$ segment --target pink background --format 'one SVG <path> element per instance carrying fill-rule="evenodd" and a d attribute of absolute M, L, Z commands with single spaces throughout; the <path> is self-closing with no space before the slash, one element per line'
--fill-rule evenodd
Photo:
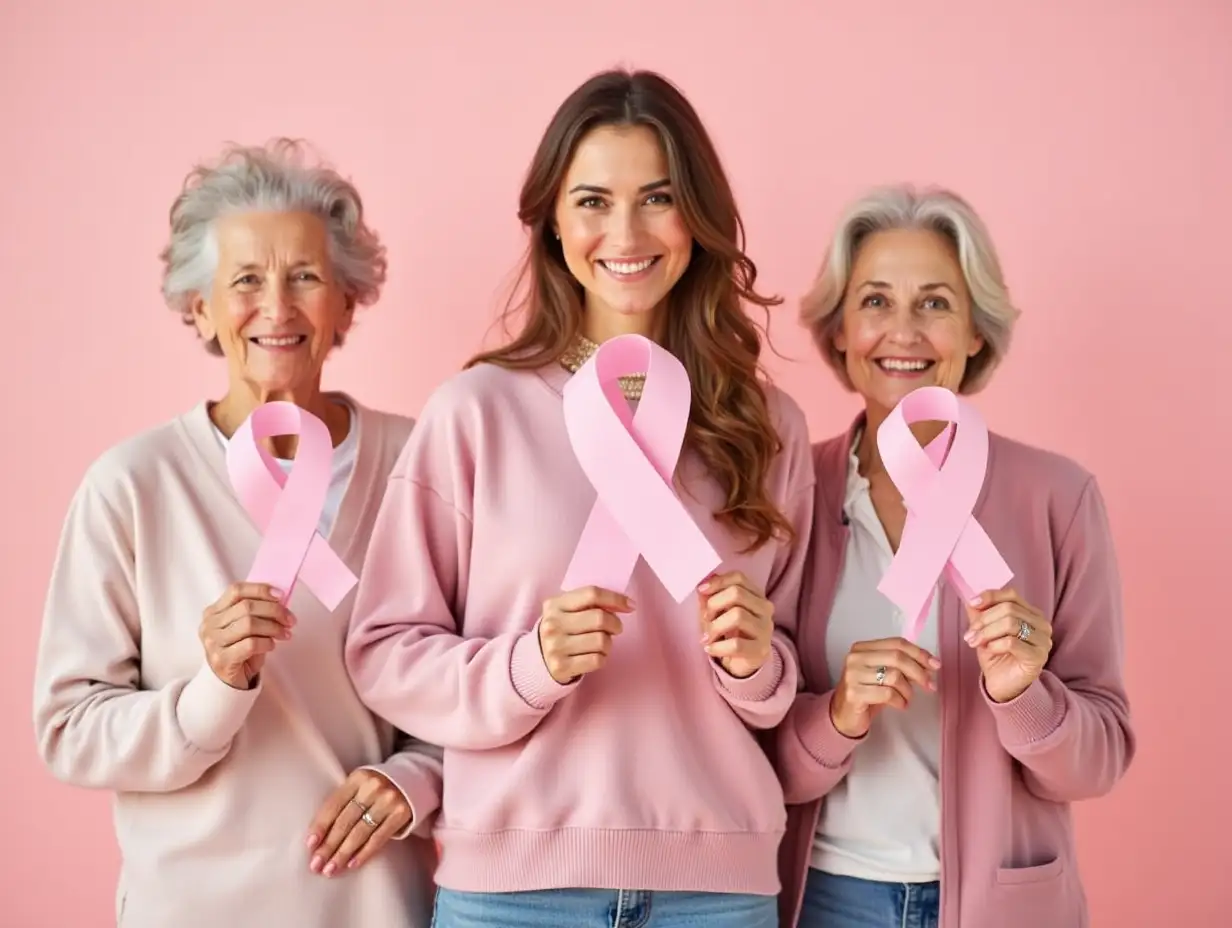
<path fill-rule="evenodd" d="M 1079 807 L 1081 853 L 1096 926 L 1223 925 L 1232 896 L 1226 866 L 1229 829 L 1227 660 L 1232 647 L 1227 597 L 1232 441 L 1227 395 L 1232 339 L 1229 217 L 1232 213 L 1232 6 L 1223 0 L 871 3 L 701 2 L 395 4 L 370 2 L 8 3 L 0 14 L 0 276 L 7 352 L 0 374 L 5 499 L 0 578 L 6 616 L 6 672 L 0 675 L 0 732 L 7 754 L 0 805 L 8 856 L 0 872 L 0 924 L 17 928 L 112 925 L 115 852 L 107 797 L 54 784 L 37 761 L 30 718 L 32 664 L 45 584 L 66 503 L 86 464 L 107 446 L 224 389 L 224 371 L 159 302 L 157 260 L 169 204 L 188 166 L 226 140 L 259 141 L 279 133 L 309 137 L 358 182 L 392 255 L 387 293 L 327 371 L 327 381 L 375 404 L 409 412 L 479 344 L 520 247 L 514 202 L 522 171 L 555 104 L 590 72 L 619 62 L 660 69 L 682 85 L 711 126 L 737 190 L 763 285 L 790 298 L 775 319 L 773 373 L 806 407 L 817 439 L 843 428 L 855 405 L 830 379 L 794 322 L 795 300 L 811 280 L 839 206 L 869 184 L 903 179 L 951 184 L 974 201 L 992 227 L 1023 315 L 1010 359 L 979 402 L 995 429 L 1074 456 L 1098 473 L 1110 505 L 1126 582 L 1129 682 L 1142 749 L 1132 773 L 1112 797 Z"/>

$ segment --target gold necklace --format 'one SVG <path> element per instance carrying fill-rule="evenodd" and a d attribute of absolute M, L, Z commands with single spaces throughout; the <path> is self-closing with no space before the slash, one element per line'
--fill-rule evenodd
<path fill-rule="evenodd" d="M 580 368 L 597 350 L 599 345 L 578 333 L 573 343 L 560 358 L 561 365 L 572 373 L 576 373 Z M 630 401 L 635 401 L 641 398 L 646 376 L 643 372 L 619 377 L 622 394 Z"/>

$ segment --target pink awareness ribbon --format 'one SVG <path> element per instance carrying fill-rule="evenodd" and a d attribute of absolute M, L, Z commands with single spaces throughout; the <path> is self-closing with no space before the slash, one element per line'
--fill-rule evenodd
<path fill-rule="evenodd" d="M 239 500 L 264 536 L 248 574 L 247 581 L 269 584 L 289 597 L 296 582 L 301 579 L 328 609 L 333 610 L 359 580 L 317 531 L 330 480 L 333 449 L 329 431 L 321 420 L 293 403 L 277 401 L 259 405 L 237 430 L 228 445 L 226 458 L 229 477 Z M 282 435 L 298 435 L 297 453 L 289 475 L 260 443 L 263 439 Z"/>
<path fill-rule="evenodd" d="M 986 474 L 989 436 L 984 421 L 974 407 L 943 387 L 921 387 L 903 398 L 878 429 L 877 443 L 886 471 L 903 498 L 908 512 L 899 548 L 877 588 L 904 613 L 906 639 L 916 641 L 935 596 L 937 582 L 943 573 L 966 603 L 985 590 L 1002 588 L 1014 574 L 973 514 Z M 944 421 L 948 423 L 940 436 L 922 449 L 908 427 L 917 421 Z M 951 434 L 955 435 L 952 447 L 946 452 Z"/>
<path fill-rule="evenodd" d="M 673 489 L 673 477 L 683 446 L 692 398 L 688 375 L 677 357 L 641 335 L 623 335 L 606 340 L 568 382 L 563 390 L 565 423 L 576 459 L 598 494 L 563 580 L 565 591 L 589 584 L 624 593 L 640 555 L 677 602 L 683 602 L 722 562 Z M 620 389 L 619 377 L 644 371 L 647 379 L 635 414 Z"/>

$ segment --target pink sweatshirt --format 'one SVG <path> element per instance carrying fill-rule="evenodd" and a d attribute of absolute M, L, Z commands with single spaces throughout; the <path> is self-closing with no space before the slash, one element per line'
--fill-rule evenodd
<path fill-rule="evenodd" d="M 748 544 L 711 518 L 722 502 L 720 489 L 688 454 L 678 470 L 686 506 L 724 559 L 721 571 L 741 570 L 773 600 L 777 625 L 773 659 L 750 679 L 731 678 L 701 649 L 697 601 L 677 605 L 641 561 L 628 590 L 639 609 L 625 618 L 606 667 L 567 686 L 553 681 L 541 656 L 536 627 L 543 601 L 555 594 L 596 496 L 572 454 L 563 419 L 561 390 L 569 374 L 555 364 L 536 372 L 512 372 L 484 364 L 455 376 L 433 395 L 395 469 L 375 526 L 347 644 L 347 661 L 362 697 L 373 710 L 409 733 L 443 746 L 447 788 L 435 835 L 443 850 L 437 883 L 456 890 L 497 892 L 576 887 L 777 893 L 776 856 L 785 821 L 782 789 L 755 733 L 779 723 L 796 695 L 798 677 L 795 650 L 783 631 L 793 631 L 813 497 L 813 473 L 802 412 L 792 401 L 772 388 L 770 402 L 785 445 L 768 482 L 772 497 L 802 531 L 797 545 L 770 542 L 751 555 L 737 552 Z"/>
<path fill-rule="evenodd" d="M 942 842 L 941 928 L 1085 928 L 1089 923 L 1076 855 L 1070 803 L 1107 794 L 1127 770 L 1136 749 L 1122 677 L 1123 630 L 1120 582 L 1104 504 L 1094 478 L 1070 460 L 992 434 L 987 479 L 974 514 L 1014 570 L 1011 586 L 1052 619 L 1055 642 L 1042 676 L 1014 701 L 996 705 L 984 691 L 975 654 L 962 639 L 968 625 L 963 605 L 947 585 L 941 599 L 940 653 Z M 830 688 L 825 657 L 826 625 L 846 545 L 842 503 L 850 444 L 854 430 L 816 446 L 817 507 L 798 638 L 805 689 L 777 734 L 777 760 L 790 807 L 790 829 L 782 847 L 782 925 L 795 926 L 822 799 L 844 776 L 857 743 L 837 732 L 829 717 Z"/>
<path fill-rule="evenodd" d="M 189 413 L 111 448 L 90 467 L 72 501 L 51 580 L 37 660 L 34 707 L 39 751 L 55 777 L 73 785 L 115 792 L 115 829 L 122 858 L 116 916 L 120 928 L 343 928 L 426 928 L 430 916 L 432 847 L 425 838 L 440 795 L 440 753 L 416 743 L 369 714 L 354 692 L 342 660 L 343 639 L 354 593 L 331 614 L 304 587 L 295 589 L 288 604 L 298 619 L 292 640 L 279 643 L 266 663 L 257 688 L 242 692 L 220 681 L 207 666 L 197 634 L 203 610 L 232 582 L 245 578 L 261 537 L 229 487 L 223 448 L 202 402 Z M 310 872 L 305 837 L 318 807 L 353 769 L 369 765 L 389 776 L 413 805 L 412 836 L 392 841 L 362 868 L 328 879 Z M 387 476 L 411 428 L 411 420 L 362 408 L 352 400 L 359 431 L 356 463 L 329 540 L 355 573 L 362 573 L 367 541 Z"/>

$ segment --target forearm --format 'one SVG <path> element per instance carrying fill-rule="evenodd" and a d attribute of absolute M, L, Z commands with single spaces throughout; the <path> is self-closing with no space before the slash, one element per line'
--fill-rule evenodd
<path fill-rule="evenodd" d="M 787 804 L 801 804 L 815 801 L 830 792 L 850 771 L 852 753 L 861 740 L 849 738 L 837 730 L 833 723 L 830 712 L 833 690 L 824 694 L 801 693 L 796 698 L 782 723 L 775 732 L 775 751 L 778 770 Z"/>
<path fill-rule="evenodd" d="M 196 676 L 150 692 L 92 681 L 56 686 L 36 705 L 36 726 L 41 756 L 55 777 L 72 785 L 117 791 L 168 792 L 188 787 L 226 756 L 259 692 L 231 689 L 204 666 Z"/>
<path fill-rule="evenodd" d="M 1077 690 L 1046 669 L 1039 678 L 1014 700 L 997 704 L 984 691 L 984 697 L 995 718 L 999 738 L 1004 749 L 1021 764 L 1027 788 L 1044 800 L 1070 802 L 1102 796 L 1111 790 L 1127 770 L 1136 748 L 1125 699 L 1113 692 Z"/>

